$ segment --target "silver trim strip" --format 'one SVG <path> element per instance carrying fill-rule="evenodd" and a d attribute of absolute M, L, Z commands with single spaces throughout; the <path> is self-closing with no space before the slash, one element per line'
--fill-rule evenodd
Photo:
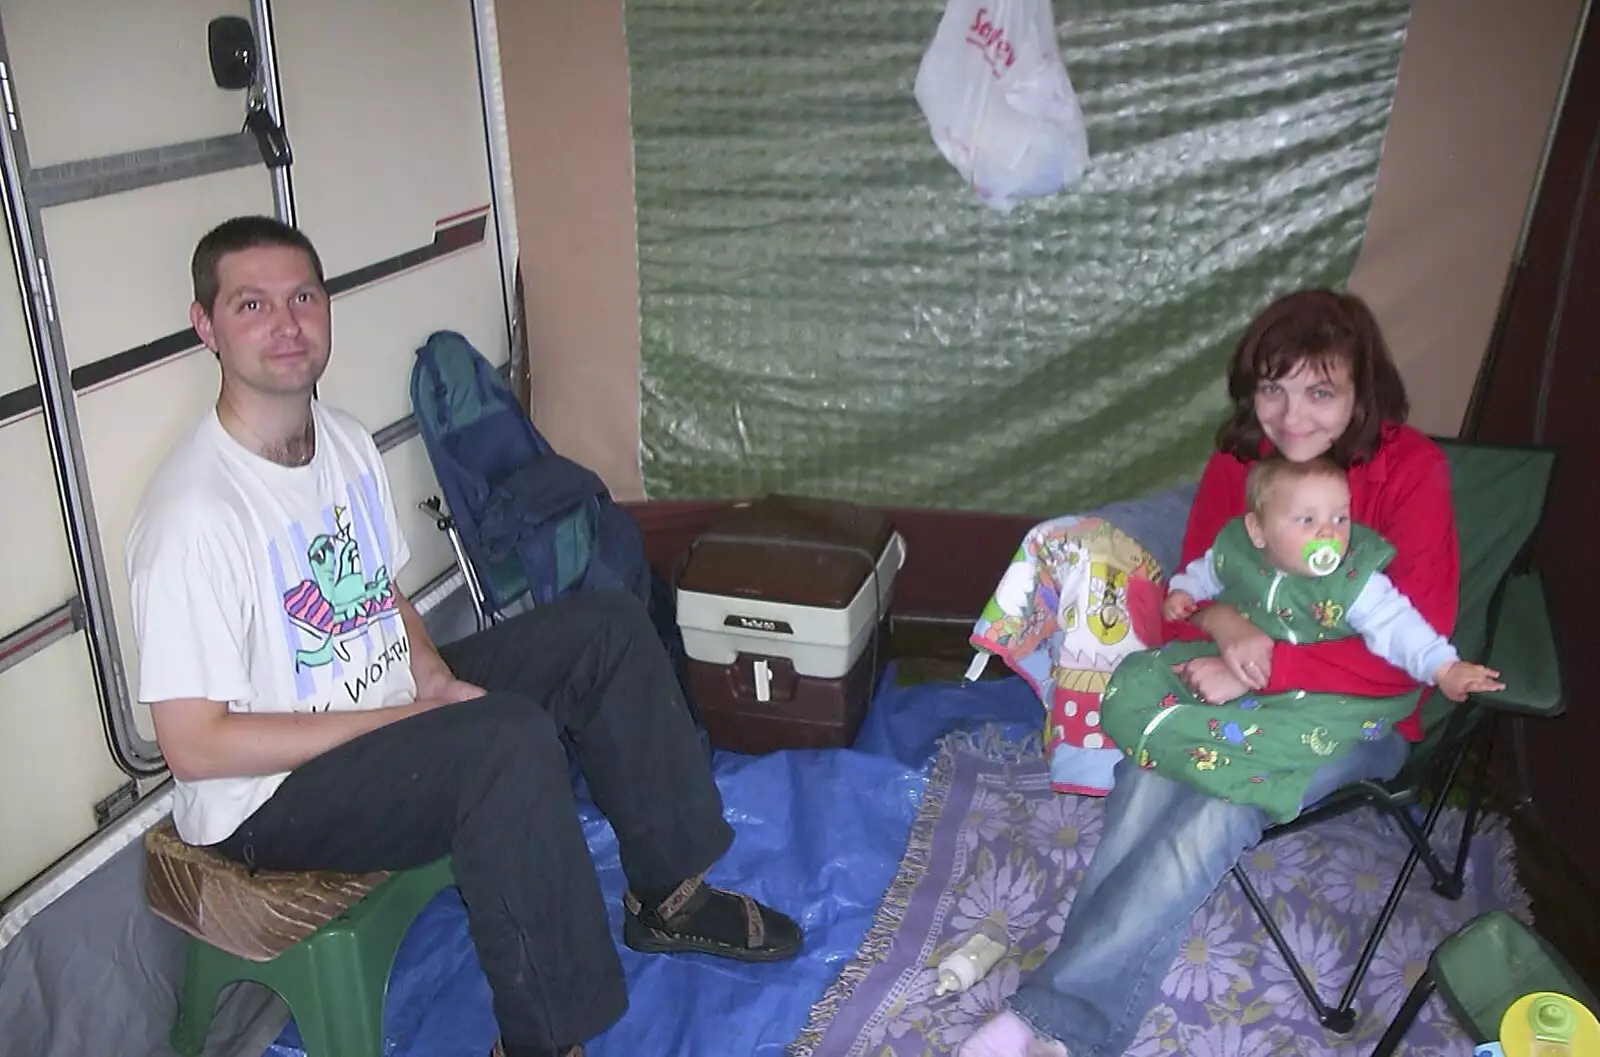
<path fill-rule="evenodd" d="M 251 0 L 251 15 L 256 33 L 260 67 L 258 77 L 265 91 L 267 110 L 279 124 L 283 126 L 283 107 L 270 0 Z M 292 178 L 292 159 L 289 165 L 268 170 L 272 185 L 276 217 L 291 226 L 298 226 Z M 258 152 L 256 159 L 259 164 L 261 158 Z"/>
<path fill-rule="evenodd" d="M 466 583 L 460 567 L 452 565 L 417 591 L 411 601 L 420 614 L 428 613 Z"/>
<path fill-rule="evenodd" d="M 56 642 L 73 634 L 84 627 L 84 616 L 80 601 L 75 597 L 68 602 L 0 639 L 0 674 L 6 671 Z"/>
<path fill-rule="evenodd" d="M 27 172 L 25 190 L 30 207 L 44 209 L 168 183 L 261 164 L 259 150 L 251 136 L 234 134 L 48 166 Z"/>
<path fill-rule="evenodd" d="M 496 229 L 508 344 L 513 338 L 515 275 L 519 252 L 509 134 L 501 69 L 495 0 L 472 0 L 475 43 L 489 168 L 491 177 L 492 213 Z"/>
<path fill-rule="evenodd" d="M 44 418 L 72 551 L 79 598 L 85 613 L 94 678 L 105 725 L 105 734 L 113 759 L 124 772 L 136 777 L 157 773 L 165 768 L 157 744 L 143 736 L 133 719 L 78 422 L 65 343 L 49 287 L 48 253 L 40 210 L 23 195 L 28 171 L 25 125 L 19 110 L 16 128 L 0 127 L 0 154 L 3 158 L 4 203 L 14 265 L 27 290 L 22 305 L 41 392 Z M 0 62 L 8 62 L 9 51 L 0 25 Z"/>
<path fill-rule="evenodd" d="M 414 415 L 408 416 L 380 429 L 374 433 L 374 441 L 380 453 L 385 453 L 402 444 L 406 441 L 421 434 Z"/>

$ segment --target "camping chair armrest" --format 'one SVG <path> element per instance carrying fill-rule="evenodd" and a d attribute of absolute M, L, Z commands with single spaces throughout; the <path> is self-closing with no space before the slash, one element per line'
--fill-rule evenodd
<path fill-rule="evenodd" d="M 1564 688 L 1559 656 L 1540 575 L 1535 571 L 1511 575 L 1505 584 L 1493 627 L 1487 664 L 1500 672 L 1506 690 L 1473 696 L 1479 703 L 1499 711 L 1542 716 L 1558 716 L 1564 709 Z"/>

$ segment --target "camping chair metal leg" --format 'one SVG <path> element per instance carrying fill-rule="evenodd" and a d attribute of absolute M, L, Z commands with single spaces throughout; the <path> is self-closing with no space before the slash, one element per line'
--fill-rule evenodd
<path fill-rule="evenodd" d="M 1413 846 L 1379 916 L 1368 936 L 1356 965 L 1336 1005 L 1330 1005 L 1322 999 L 1260 895 L 1238 866 L 1233 868 L 1233 874 L 1302 991 L 1321 1025 L 1337 1034 L 1345 1034 L 1353 1029 L 1356 1019 L 1354 1000 L 1385 932 L 1397 910 L 1407 884 L 1421 856 Z"/>
<path fill-rule="evenodd" d="M 1385 933 L 1397 911 L 1410 879 L 1419 863 L 1425 863 L 1438 884 L 1450 879 L 1428 839 L 1444 806 L 1444 798 L 1441 794 L 1430 807 L 1423 824 L 1419 826 L 1406 809 L 1387 804 L 1382 804 L 1405 832 L 1411 847 L 1386 901 L 1365 942 L 1355 967 L 1341 994 L 1337 1005 L 1331 1006 L 1320 997 L 1259 894 L 1238 865 L 1233 868 L 1234 876 L 1289 968 L 1321 1024 L 1329 1030 L 1343 1035 L 1354 1027 L 1356 1015 L 1353 1003 Z M 1445 789 L 1453 782 L 1460 758 L 1452 765 Z"/>
<path fill-rule="evenodd" d="M 1435 989 L 1431 969 L 1427 969 L 1419 978 L 1373 1051 L 1371 1057 L 1390 1057 L 1395 1051 Z"/>
<path fill-rule="evenodd" d="M 1471 844 L 1488 785 L 1488 771 L 1495 739 L 1497 717 L 1492 714 L 1484 720 L 1476 774 L 1470 788 L 1468 803 L 1453 870 L 1443 884 L 1436 880 L 1433 891 L 1452 900 L 1458 899 L 1464 891 L 1464 877 Z"/>
<path fill-rule="evenodd" d="M 1464 754 L 1456 753 L 1438 794 L 1429 808 L 1422 825 L 1418 826 L 1407 809 L 1390 806 L 1390 814 L 1407 834 L 1411 847 L 1393 887 L 1366 941 L 1354 971 L 1343 992 L 1335 1014 L 1354 1018 L 1353 1002 L 1385 933 L 1395 914 L 1418 863 L 1424 863 L 1434 878 L 1434 891 L 1450 899 L 1457 899 L 1462 893 L 1461 881 L 1486 771 L 1481 769 L 1473 786 L 1454 872 L 1447 873 L 1430 840 L 1445 805 L 1448 792 L 1454 785 Z M 1493 735 L 1491 726 L 1484 736 Z M 1486 740 L 1485 749 L 1493 745 Z"/>
<path fill-rule="evenodd" d="M 1439 813 L 1443 806 L 1443 797 L 1431 805 L 1423 823 L 1419 825 L 1406 808 L 1385 804 L 1380 805 L 1403 832 L 1411 846 L 1411 855 L 1424 864 L 1433 878 L 1435 891 L 1448 884 L 1449 876 L 1443 863 L 1430 842 L 1430 837 Z"/>
<path fill-rule="evenodd" d="M 1463 824 L 1462 842 L 1458 845 L 1455 869 L 1449 871 L 1434 849 L 1431 839 L 1438 819 L 1445 807 L 1449 791 L 1454 787 L 1467 752 L 1465 748 L 1453 754 L 1443 780 L 1420 825 L 1413 816 L 1409 808 L 1383 799 L 1373 800 L 1374 805 L 1385 811 L 1406 836 L 1416 856 L 1420 857 L 1433 879 L 1433 891 L 1454 901 L 1462 893 L 1461 879 L 1472 832 L 1475 827 L 1484 782 L 1487 776 L 1486 766 L 1480 770 L 1469 798 L 1469 808 Z M 1469 737 L 1468 748 L 1472 738 L 1486 736 L 1474 731 Z M 1408 859 L 1408 872 L 1415 864 Z M 1486 734 L 1492 737 L 1492 727 Z M 1485 750 L 1493 745 L 1486 743 Z"/>
<path fill-rule="evenodd" d="M 1274 943 L 1321 1024 L 1329 1030 L 1341 1034 L 1348 1033 L 1354 1026 L 1356 1013 L 1349 1002 L 1355 988 L 1348 989 L 1340 1007 L 1331 1007 L 1323 1001 L 1256 888 L 1248 879 L 1241 867 L 1236 864 L 1231 872 Z M 1370 955 L 1363 960 L 1370 961 Z"/>
<path fill-rule="evenodd" d="M 475 570 L 465 551 L 459 532 L 453 519 L 445 519 L 442 526 L 445 530 L 458 564 L 462 571 L 467 588 L 474 604 L 474 612 L 479 632 L 483 630 L 493 621 L 488 620 L 486 600 Z"/>
<path fill-rule="evenodd" d="M 1378 947 L 1401 902 L 1410 879 L 1418 863 L 1424 857 L 1414 845 L 1408 855 L 1385 903 L 1367 938 L 1356 966 L 1341 996 L 1339 1010 L 1347 1012 L 1353 1025 L 1354 1012 L 1353 1005 L 1355 996 L 1369 969 Z"/>
<path fill-rule="evenodd" d="M 1404 833 L 1433 879 L 1432 889 L 1435 893 L 1452 900 L 1458 899 L 1464 891 L 1464 875 L 1472 837 L 1479 817 L 1487 783 L 1487 761 L 1493 746 L 1493 717 L 1483 722 L 1483 730 L 1472 735 L 1473 740 L 1482 740 L 1482 754 L 1478 770 L 1471 785 L 1462 831 L 1453 864 L 1448 869 L 1435 850 L 1431 839 L 1438 819 L 1446 805 L 1449 792 L 1454 786 L 1467 751 L 1456 753 L 1420 826 L 1407 808 L 1380 801 L 1376 802 Z"/>
<path fill-rule="evenodd" d="M 1435 879 L 1435 889 L 1451 880 L 1429 840 L 1445 804 L 1445 793 L 1452 786 L 1459 767 L 1461 754 L 1452 763 L 1446 780 L 1420 827 L 1404 808 L 1391 808 L 1390 814 L 1407 834 L 1411 847 L 1387 899 L 1364 945 L 1356 966 L 1342 994 L 1337 1011 L 1348 1013 L 1353 1024 L 1353 1000 L 1369 969 L 1378 947 L 1401 902 L 1408 884 L 1419 862 L 1424 863 Z"/>
<path fill-rule="evenodd" d="M 433 518 L 438 529 L 445 532 L 473 603 L 474 617 L 478 632 L 485 630 L 489 624 L 494 622 L 488 611 L 487 601 L 472 563 L 468 557 L 454 518 L 443 510 L 441 497 L 433 496 L 418 503 L 419 508 Z"/>
<path fill-rule="evenodd" d="M 1452 865 L 1448 868 L 1433 847 L 1431 837 L 1446 804 L 1447 796 L 1457 779 L 1467 751 L 1453 753 L 1440 785 L 1420 824 L 1408 807 L 1379 796 L 1366 797 L 1369 803 L 1385 812 L 1406 837 L 1411 848 L 1385 902 L 1364 943 L 1358 959 L 1336 1005 L 1330 1005 L 1321 998 L 1257 890 L 1237 864 L 1231 873 L 1263 924 L 1322 1026 L 1341 1035 L 1352 1030 L 1356 1017 L 1354 1000 L 1419 863 L 1425 865 L 1433 880 L 1433 891 L 1450 899 L 1459 898 L 1463 890 L 1464 873 L 1487 782 L 1487 759 L 1493 744 L 1493 715 L 1483 719 L 1482 729 L 1469 732 L 1468 741 L 1482 741 L 1481 761 L 1471 787 L 1462 833 Z M 1471 723 L 1475 717 L 1463 716 L 1464 722 Z"/>

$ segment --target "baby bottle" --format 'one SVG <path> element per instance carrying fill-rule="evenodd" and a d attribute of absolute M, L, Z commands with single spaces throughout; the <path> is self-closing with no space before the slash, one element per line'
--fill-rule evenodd
<path fill-rule="evenodd" d="M 1009 950 L 1009 937 L 1003 925 L 984 919 L 965 941 L 941 961 L 938 967 L 938 982 L 933 994 L 940 996 L 969 989 L 988 972 Z"/>

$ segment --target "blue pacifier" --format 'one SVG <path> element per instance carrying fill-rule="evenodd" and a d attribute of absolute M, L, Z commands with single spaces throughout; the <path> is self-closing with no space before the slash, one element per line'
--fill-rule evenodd
<path fill-rule="evenodd" d="M 1302 548 L 1302 557 L 1310 571 L 1317 576 L 1326 576 L 1337 569 L 1342 559 L 1342 546 L 1337 539 L 1312 540 Z"/>

